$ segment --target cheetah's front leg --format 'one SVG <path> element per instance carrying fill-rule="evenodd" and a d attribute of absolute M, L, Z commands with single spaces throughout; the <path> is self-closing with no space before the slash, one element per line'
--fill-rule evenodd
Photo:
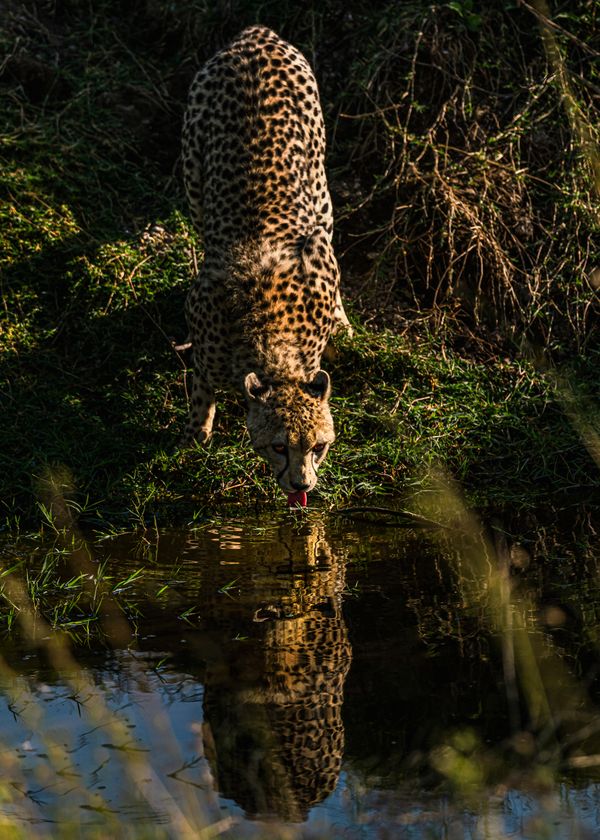
<path fill-rule="evenodd" d="M 334 334 L 342 332 L 347 332 L 348 337 L 352 337 L 354 333 L 353 329 L 349 321 L 344 309 L 341 297 L 339 286 L 336 293 L 336 298 L 333 316 L 335 324 L 333 331 Z"/>
<path fill-rule="evenodd" d="M 190 445 L 195 441 L 205 443 L 211 436 L 216 405 L 214 391 L 207 383 L 199 367 L 195 363 L 194 367 L 188 419 L 184 435 L 183 444 Z"/>

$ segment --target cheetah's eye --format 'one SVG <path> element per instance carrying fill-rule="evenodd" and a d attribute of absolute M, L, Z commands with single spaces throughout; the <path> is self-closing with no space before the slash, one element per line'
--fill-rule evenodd
<path fill-rule="evenodd" d="M 272 449 L 278 454 L 279 454 L 283 455 L 287 453 L 287 446 L 282 444 L 277 445 L 273 444 L 275 445 L 272 445 Z"/>
<path fill-rule="evenodd" d="M 313 452 L 318 455 L 319 454 L 321 454 L 324 450 L 327 444 L 323 443 L 318 443 L 320 444 L 316 444 L 313 448 Z"/>

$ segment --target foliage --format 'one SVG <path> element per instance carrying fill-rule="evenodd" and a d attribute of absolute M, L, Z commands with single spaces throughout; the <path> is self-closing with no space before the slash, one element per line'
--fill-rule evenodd
<path fill-rule="evenodd" d="M 66 471 L 70 497 L 89 521 L 189 521 L 222 504 L 278 503 L 271 480 L 248 449 L 239 401 L 225 398 L 212 445 L 183 453 L 176 449 L 186 410 L 186 360 L 173 350 L 173 340 L 184 341 L 183 300 L 201 254 L 185 210 L 178 164 L 180 124 L 188 85 L 198 65 L 242 26 L 259 19 L 302 48 L 317 70 L 330 139 L 330 170 L 346 289 L 358 328 L 356 341 L 340 343 L 332 367 L 339 441 L 327 464 L 320 493 L 330 506 L 353 496 L 404 492 L 427 463 L 441 461 L 474 492 L 502 499 L 595 482 L 595 468 L 570 421 L 583 412 L 593 430 L 597 378 L 596 293 L 587 282 L 597 264 L 593 150 L 597 80 L 594 3 L 559 4 L 554 11 L 556 50 L 545 50 L 531 8 L 506 2 L 369 4 L 359 0 L 321 5 L 282 2 L 164 3 L 159 0 L 31 3 L 8 2 L 0 39 L 6 57 L 1 66 L 1 269 L 0 380 L 4 445 L 0 454 L 2 515 L 10 526 L 36 516 L 46 476 Z M 568 371 L 574 393 L 568 420 L 548 358 Z M 589 126 L 584 145 L 578 126 Z"/>

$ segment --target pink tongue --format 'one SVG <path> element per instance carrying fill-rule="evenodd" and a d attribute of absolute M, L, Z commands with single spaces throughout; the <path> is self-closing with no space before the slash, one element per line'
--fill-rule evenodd
<path fill-rule="evenodd" d="M 288 506 L 292 507 L 297 505 L 304 508 L 307 504 L 307 495 L 305 491 L 298 491 L 296 492 L 288 493 L 288 499 L 287 497 Z"/>

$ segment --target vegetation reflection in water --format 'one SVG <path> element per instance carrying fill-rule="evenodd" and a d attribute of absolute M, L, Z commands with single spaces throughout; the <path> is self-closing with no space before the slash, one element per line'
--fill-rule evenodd
<path fill-rule="evenodd" d="M 378 523 L 317 514 L 222 522 L 191 531 L 130 534 L 86 541 L 75 529 L 58 528 L 55 543 L 41 547 L 26 539 L 3 548 L 3 615 L 6 629 L 2 662 L 2 832 L 15 835 L 117 836 L 343 837 L 581 837 L 597 835 L 600 755 L 598 701 L 598 573 L 593 512 L 580 505 L 545 518 L 509 522 L 500 516 L 486 529 L 446 481 L 435 480 L 413 509 L 439 528 L 394 528 L 404 518 L 390 514 Z"/>

